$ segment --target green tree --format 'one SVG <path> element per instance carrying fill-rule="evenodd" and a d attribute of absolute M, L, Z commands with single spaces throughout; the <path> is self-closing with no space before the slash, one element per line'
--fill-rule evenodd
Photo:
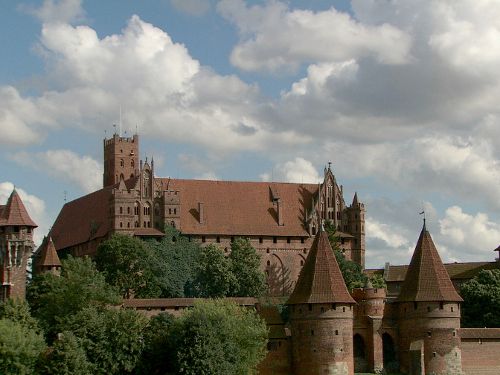
<path fill-rule="evenodd" d="M 497 311 L 500 311 L 500 269 L 494 270 L 482 270 L 472 279 L 462 285 L 460 289 L 460 294 L 464 300 L 461 312 L 462 314 L 462 327 L 491 327 L 500 328 L 500 316 Z"/>
<path fill-rule="evenodd" d="M 135 374 L 140 375 L 145 374 L 154 375 L 162 375 L 168 373 L 172 370 L 173 356 L 175 348 L 172 344 L 171 331 L 171 327 L 175 319 L 171 314 L 165 313 L 161 313 L 151 318 L 145 330 L 144 336 L 145 346 L 141 358 L 140 363 L 136 368 Z"/>
<path fill-rule="evenodd" d="M 221 298 L 227 296 L 228 293 L 231 287 L 235 282 L 235 277 L 231 269 L 231 264 L 229 258 L 227 258 L 222 250 L 217 245 L 211 244 L 202 248 L 201 251 L 199 263 L 196 270 L 197 275 L 193 285 L 194 289 L 193 293 L 199 297 Z"/>
<path fill-rule="evenodd" d="M 45 348 L 45 342 L 42 334 L 36 332 L 36 331 L 25 326 L 20 322 L 13 321 L 9 319 L 4 318 L 0 320 L 0 374 L 5 375 L 27 375 L 36 374 L 35 369 L 35 365 L 40 355 Z"/>
<path fill-rule="evenodd" d="M 386 282 L 385 281 L 382 275 L 378 274 L 374 274 L 370 279 L 370 283 L 371 282 L 373 287 L 382 289 L 383 288 L 387 288 Z"/>
<path fill-rule="evenodd" d="M 336 232 L 335 226 L 332 221 L 328 220 L 325 223 L 325 230 L 327 233 L 330 244 L 335 254 L 336 259 L 344 279 L 346 285 L 349 290 L 356 288 L 360 288 L 364 286 L 367 280 L 367 276 L 363 272 L 361 265 L 357 264 L 357 263 L 346 259 L 339 245 L 340 240 Z"/>
<path fill-rule="evenodd" d="M 248 296 L 257 297 L 263 294 L 266 290 L 265 276 L 260 269 L 260 258 L 255 249 L 251 245 L 249 239 L 237 238 L 231 243 L 231 252 L 229 256 L 231 271 L 235 278 L 235 280 L 230 290 L 229 295 L 236 297 L 246 297 Z"/>
<path fill-rule="evenodd" d="M 37 320 L 31 316 L 30 310 L 29 306 L 27 302 L 23 300 L 13 299 L 8 299 L 0 304 L 0 319 L 8 319 L 12 321 L 16 322 L 20 324 L 26 328 L 39 334 L 41 331 Z"/>
<path fill-rule="evenodd" d="M 95 260 L 98 270 L 104 273 L 107 282 L 118 289 L 123 298 L 153 298 L 158 297 L 161 293 L 161 275 L 166 271 L 161 267 L 162 263 L 150 246 L 148 246 L 141 240 L 137 238 L 120 234 L 114 234 L 109 240 L 105 241 L 98 246 Z"/>
<path fill-rule="evenodd" d="M 149 319 L 133 310 L 106 308 L 91 306 L 83 309 L 76 314 L 68 318 L 64 323 L 64 328 L 72 332 L 77 338 L 91 364 L 91 373 L 107 375 L 116 374 L 131 374 L 139 361 L 144 347 L 144 331 Z"/>
<path fill-rule="evenodd" d="M 62 331 L 61 326 L 65 319 L 89 306 L 104 306 L 110 304 L 119 304 L 121 300 L 115 289 L 105 282 L 103 273 L 98 272 L 90 258 L 74 258 L 70 256 L 62 262 L 62 269 L 61 276 L 47 275 L 40 278 L 36 278 L 30 283 L 28 292 L 29 302 L 34 317 L 38 319 L 50 340 L 54 339 L 57 333 Z M 39 281 L 43 285 L 38 285 Z"/>
<path fill-rule="evenodd" d="M 174 228 L 170 226 L 165 226 L 165 235 L 160 242 L 153 240 L 147 241 L 148 246 L 152 248 L 156 255 L 158 260 L 163 264 L 163 272 L 159 277 L 162 290 L 161 297 L 165 298 L 169 298 L 191 296 L 190 293 L 196 274 L 196 268 L 199 262 L 201 250 L 200 245 L 196 242 L 183 235 Z"/>
<path fill-rule="evenodd" d="M 265 348 L 267 340 L 267 328 L 265 323 L 253 310 L 240 307 L 226 300 L 212 300 L 197 302 L 193 308 L 175 321 L 171 328 L 172 346 L 175 350 L 175 356 L 173 366 L 175 374 L 196 375 L 216 375 L 255 374 L 257 365 L 264 357 L 266 352 Z"/>
<path fill-rule="evenodd" d="M 48 349 L 38 367 L 38 375 L 71 375 L 75 374 L 82 375 L 91 375 L 91 365 L 87 359 L 85 352 L 79 344 L 77 339 L 73 333 L 69 331 L 64 332 L 59 334 L 52 347 Z"/>

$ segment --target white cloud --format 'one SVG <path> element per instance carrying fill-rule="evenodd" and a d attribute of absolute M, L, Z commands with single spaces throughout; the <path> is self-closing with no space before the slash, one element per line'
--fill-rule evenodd
<path fill-rule="evenodd" d="M 271 173 L 267 172 L 260 175 L 260 178 L 264 181 L 277 181 L 301 183 L 320 183 L 323 179 L 310 161 L 300 157 L 296 157 L 295 159 L 287 162 L 277 164 Z"/>
<path fill-rule="evenodd" d="M 83 20 L 85 16 L 85 12 L 81 6 L 82 0 L 44 0 L 43 4 L 39 8 L 23 5 L 20 8 L 33 15 L 45 23 L 53 23 L 55 22 L 70 23 Z"/>
<path fill-rule="evenodd" d="M 210 0 L 170 0 L 170 2 L 174 8 L 183 13 L 193 16 L 199 17 L 205 14 L 209 11 L 210 7 Z"/>
<path fill-rule="evenodd" d="M 57 178 L 71 183 L 79 188 L 85 193 L 90 193 L 102 187 L 102 179 L 103 169 L 101 164 L 89 156 L 81 156 L 69 150 L 49 150 L 45 152 L 32 154 L 24 152 L 17 153 L 12 155 L 12 159 L 22 165 L 38 170 L 45 170 L 49 174 Z"/>
<path fill-rule="evenodd" d="M 474 215 L 467 214 L 458 206 L 452 206 L 447 209 L 445 213 L 445 217 L 439 221 L 440 227 L 440 232 L 445 239 L 450 245 L 462 248 L 472 253 L 479 253 L 485 256 L 492 256 L 492 251 L 500 245 L 500 224 L 490 221 L 487 214 L 479 212 Z"/>
<path fill-rule="evenodd" d="M 387 224 L 379 222 L 373 219 L 368 216 L 366 220 L 366 233 L 368 238 L 373 238 L 378 239 L 384 241 L 387 246 L 391 248 L 400 248 L 400 247 L 408 244 L 408 239 L 401 235 L 399 231 L 395 231 Z"/>
<path fill-rule="evenodd" d="M 23 189 L 16 187 L 16 189 L 19 194 L 28 213 L 32 219 L 38 226 L 34 233 L 34 241 L 36 246 L 40 245 L 44 235 L 47 233 L 51 225 L 47 216 L 45 204 L 43 200 L 36 196 L 28 193 Z M 0 183 L 0 204 L 2 205 L 6 203 L 14 188 L 14 184 L 11 182 L 5 181 Z"/>
<path fill-rule="evenodd" d="M 332 7 L 328 10 L 315 12 L 308 10 L 289 9 L 285 3 L 277 1 L 268 2 L 264 5 L 247 6 L 242 0 L 223 0 L 218 3 L 218 11 L 222 16 L 236 25 L 240 31 L 241 40 L 231 53 L 231 63 L 244 70 L 266 70 L 275 71 L 284 67 L 295 71 L 302 63 L 315 62 L 339 62 L 355 58 L 373 57 L 379 62 L 385 64 L 404 64 L 410 58 L 408 53 L 411 41 L 408 35 L 387 23 L 375 26 L 369 26 L 359 23 L 347 13 L 340 12 Z"/>

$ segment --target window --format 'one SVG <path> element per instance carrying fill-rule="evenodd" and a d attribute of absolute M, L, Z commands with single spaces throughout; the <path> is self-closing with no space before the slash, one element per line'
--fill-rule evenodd
<path fill-rule="evenodd" d="M 135 202 L 134 209 L 134 215 L 138 216 L 139 214 L 139 203 L 137 202 Z"/>
<path fill-rule="evenodd" d="M 219 243 L 220 243 L 220 236 L 217 236 L 216 238 L 216 242 Z"/>
<path fill-rule="evenodd" d="M 263 238 L 261 237 L 259 237 L 259 243 L 262 244 L 263 242 Z"/>
<path fill-rule="evenodd" d="M 291 241 L 290 237 L 287 237 L 287 243 L 290 244 L 291 242 Z"/>
<path fill-rule="evenodd" d="M 300 260 L 300 266 L 303 266 L 304 265 L 304 261 L 302 260 Z"/>
<path fill-rule="evenodd" d="M 119 213 L 122 214 L 123 214 L 123 209 L 121 206 L 119 209 Z"/>
<path fill-rule="evenodd" d="M 176 208 L 174 208 L 173 211 L 174 215 L 176 215 Z"/>
<path fill-rule="evenodd" d="M 131 162 L 131 167 L 134 167 L 135 166 L 134 159 L 132 159 Z"/>
<path fill-rule="evenodd" d="M 303 244 L 305 241 L 304 237 L 301 237 L 301 243 Z"/>
<path fill-rule="evenodd" d="M 122 159 L 120 159 L 120 166 L 123 167 L 124 167 L 124 160 Z"/>
<path fill-rule="evenodd" d="M 277 238 L 275 235 L 273 238 L 273 243 L 277 243 Z"/>
<path fill-rule="evenodd" d="M 204 236 L 202 236 L 202 241 L 203 243 L 206 242 L 206 237 Z"/>
<path fill-rule="evenodd" d="M 312 304 L 308 304 L 308 308 L 310 312 L 311 311 L 313 310 L 313 305 Z"/>
<path fill-rule="evenodd" d="M 339 335 L 339 331 L 337 330 L 335 330 L 335 335 Z"/>
<path fill-rule="evenodd" d="M 269 265 L 270 267 L 271 263 L 268 259 L 267 264 L 268 267 Z"/>
<path fill-rule="evenodd" d="M 127 214 L 130 214 L 130 210 L 131 211 L 129 206 L 128 208 L 127 206 Z"/>

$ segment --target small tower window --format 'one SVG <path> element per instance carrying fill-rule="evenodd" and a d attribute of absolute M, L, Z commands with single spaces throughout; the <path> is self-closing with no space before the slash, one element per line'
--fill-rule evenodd
<path fill-rule="evenodd" d="M 220 236 L 217 236 L 216 238 L 216 242 L 219 243 L 220 243 Z"/>
<path fill-rule="evenodd" d="M 261 237 L 259 237 L 259 243 L 262 244 L 263 242 L 263 238 Z"/>
<path fill-rule="evenodd" d="M 335 330 L 335 335 L 339 335 L 339 331 L 337 330 Z"/>
<path fill-rule="evenodd" d="M 120 159 L 120 166 L 123 167 L 124 167 L 124 160 L 122 159 Z"/>
<path fill-rule="evenodd" d="M 271 263 L 268 259 L 267 264 L 268 267 L 269 265 L 270 267 Z"/>

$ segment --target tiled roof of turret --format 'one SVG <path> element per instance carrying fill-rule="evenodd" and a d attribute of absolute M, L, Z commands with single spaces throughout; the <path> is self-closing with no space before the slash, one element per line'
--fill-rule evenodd
<path fill-rule="evenodd" d="M 463 300 L 457 293 L 443 264 L 431 237 L 424 224 L 408 269 L 398 299 L 399 302 L 422 301 L 450 301 L 459 302 Z"/>
<path fill-rule="evenodd" d="M 48 267 L 57 266 L 61 266 L 61 263 L 56 251 L 54 243 L 51 237 L 45 239 L 40 248 L 38 254 L 36 261 L 36 266 L 39 267 L 47 266 Z"/>
<path fill-rule="evenodd" d="M 19 226 L 38 227 L 35 223 L 30 217 L 19 195 L 15 189 L 14 189 L 9 198 L 5 206 L 0 206 L 0 226 Z"/>
<path fill-rule="evenodd" d="M 339 267 L 325 231 L 320 231 L 316 236 L 310 250 L 309 254 L 301 271 L 294 290 L 287 303 L 288 304 L 319 303 L 355 303 L 348 291 Z"/>

